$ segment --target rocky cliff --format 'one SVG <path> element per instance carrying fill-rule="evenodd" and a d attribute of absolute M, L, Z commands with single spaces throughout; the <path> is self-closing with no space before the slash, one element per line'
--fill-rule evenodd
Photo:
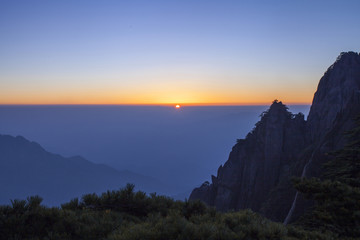
<path fill-rule="evenodd" d="M 276 221 L 290 221 L 302 214 L 309 203 L 305 202 L 292 186 L 291 181 L 292 176 L 321 176 L 321 165 L 329 159 L 328 153 L 341 147 L 344 143 L 343 132 L 351 128 L 353 124 L 353 118 L 360 113 L 360 54 L 352 52 L 340 53 L 336 61 L 325 73 L 321 79 L 314 97 L 307 121 L 301 113 L 295 115 L 289 112 L 283 103 L 275 100 L 268 110 L 262 114 L 261 119 L 250 133 L 243 139 L 239 140 L 232 150 L 226 163 L 218 169 L 217 176 L 212 176 L 212 183 L 205 182 L 198 188 L 194 189 L 190 196 L 190 200 L 200 199 L 220 210 L 241 209 L 248 208 L 261 213 Z"/>

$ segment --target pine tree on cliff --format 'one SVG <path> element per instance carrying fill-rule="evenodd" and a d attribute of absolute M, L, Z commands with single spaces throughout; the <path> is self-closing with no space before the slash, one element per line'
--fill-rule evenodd
<path fill-rule="evenodd" d="M 323 175 L 323 180 L 314 178 L 310 179 L 297 179 L 294 186 L 307 197 L 316 201 L 316 204 L 312 212 L 300 219 L 299 223 L 310 229 L 319 229 L 325 231 L 331 231 L 336 233 L 341 237 L 360 237 L 360 116 L 356 120 L 356 127 L 352 130 L 346 133 L 348 140 L 348 144 L 342 149 L 334 153 L 334 158 L 324 165 L 325 171 Z"/>
<path fill-rule="evenodd" d="M 328 162 L 325 166 L 326 170 L 324 174 L 324 177 L 334 180 L 340 181 L 354 187 L 360 188 L 360 115 L 355 119 L 357 127 L 356 126 L 353 130 L 346 133 L 349 143 L 341 150 L 335 153 L 335 157 L 334 160 Z"/>

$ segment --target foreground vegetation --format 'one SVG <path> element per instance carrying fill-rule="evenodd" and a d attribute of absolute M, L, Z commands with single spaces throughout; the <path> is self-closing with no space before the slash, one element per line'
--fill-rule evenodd
<path fill-rule="evenodd" d="M 304 215 L 297 223 L 307 229 L 316 229 L 322 231 L 330 231 L 335 234 L 338 238 L 355 239 L 360 239 L 360 116 L 355 119 L 356 127 L 350 131 L 346 133 L 347 143 L 344 148 L 336 152 L 332 153 L 333 158 L 324 165 L 324 173 L 321 179 L 316 178 L 308 179 L 297 179 L 294 186 L 308 198 L 315 201 L 315 205 L 311 212 Z"/>
<path fill-rule="evenodd" d="M 153 194 L 149 196 L 142 192 L 134 192 L 134 186 L 129 184 L 124 188 L 118 191 L 109 191 L 99 196 L 95 194 L 84 195 L 80 201 L 76 199 L 64 204 L 59 208 L 50 208 L 41 205 L 41 198 L 37 196 L 22 200 L 13 200 L 11 206 L 0 206 L 0 239 L 120 239 L 259 239 L 334 239 L 331 234 L 304 230 L 299 227 L 288 226 L 286 227 L 279 223 L 272 222 L 249 210 L 236 212 L 220 213 L 199 201 L 188 202 L 176 201 L 166 197 Z"/>

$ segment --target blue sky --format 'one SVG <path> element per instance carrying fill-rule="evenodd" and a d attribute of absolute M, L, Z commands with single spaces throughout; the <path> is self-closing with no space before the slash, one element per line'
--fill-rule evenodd
<path fill-rule="evenodd" d="M 0 104 L 32 104 L 36 103 L 51 104 L 101 104 L 105 103 L 118 104 L 206 103 L 229 104 L 252 104 L 269 103 L 277 97 L 287 103 L 310 103 L 319 79 L 327 68 L 342 51 L 359 51 L 360 35 L 360 1 L 355 1 L 0 1 Z"/>

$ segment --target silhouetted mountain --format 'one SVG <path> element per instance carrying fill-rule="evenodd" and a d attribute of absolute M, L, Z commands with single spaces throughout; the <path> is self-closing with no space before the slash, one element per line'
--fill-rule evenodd
<path fill-rule="evenodd" d="M 21 198 L 22 199 L 28 196 L 37 194 L 43 196 L 45 204 L 55 205 L 59 204 L 86 193 L 93 192 L 99 193 L 107 190 L 123 188 L 127 183 L 132 183 L 136 185 L 136 188 L 148 192 L 158 192 L 171 191 L 171 187 L 167 186 L 156 179 L 127 171 L 118 171 L 108 166 L 101 164 L 95 164 L 79 156 L 67 158 L 47 152 L 37 143 L 31 142 L 20 136 L 14 137 L 7 135 L 0 135 L 0 203 L 9 203 L 11 199 Z"/>
<path fill-rule="evenodd" d="M 296 176 L 320 176 L 323 163 L 330 159 L 328 153 L 340 148 L 345 144 L 343 133 L 354 126 L 354 117 L 360 113 L 360 54 L 352 52 L 341 53 L 341 54 L 333 65 L 329 68 L 321 79 L 313 100 L 310 112 L 306 121 L 301 113 L 294 115 L 287 111 L 287 107 L 280 102 L 274 101 L 269 110 L 263 113 L 261 119 L 245 139 L 241 139 L 233 148 L 226 163 L 218 169 L 217 176 L 212 176 L 212 183 L 205 182 L 201 187 L 194 189 L 189 199 L 199 199 L 221 210 L 250 208 L 255 211 L 260 212 L 271 219 L 287 223 L 301 215 L 310 203 L 304 201 L 300 194 L 296 192 L 291 183 L 291 177 Z"/>

